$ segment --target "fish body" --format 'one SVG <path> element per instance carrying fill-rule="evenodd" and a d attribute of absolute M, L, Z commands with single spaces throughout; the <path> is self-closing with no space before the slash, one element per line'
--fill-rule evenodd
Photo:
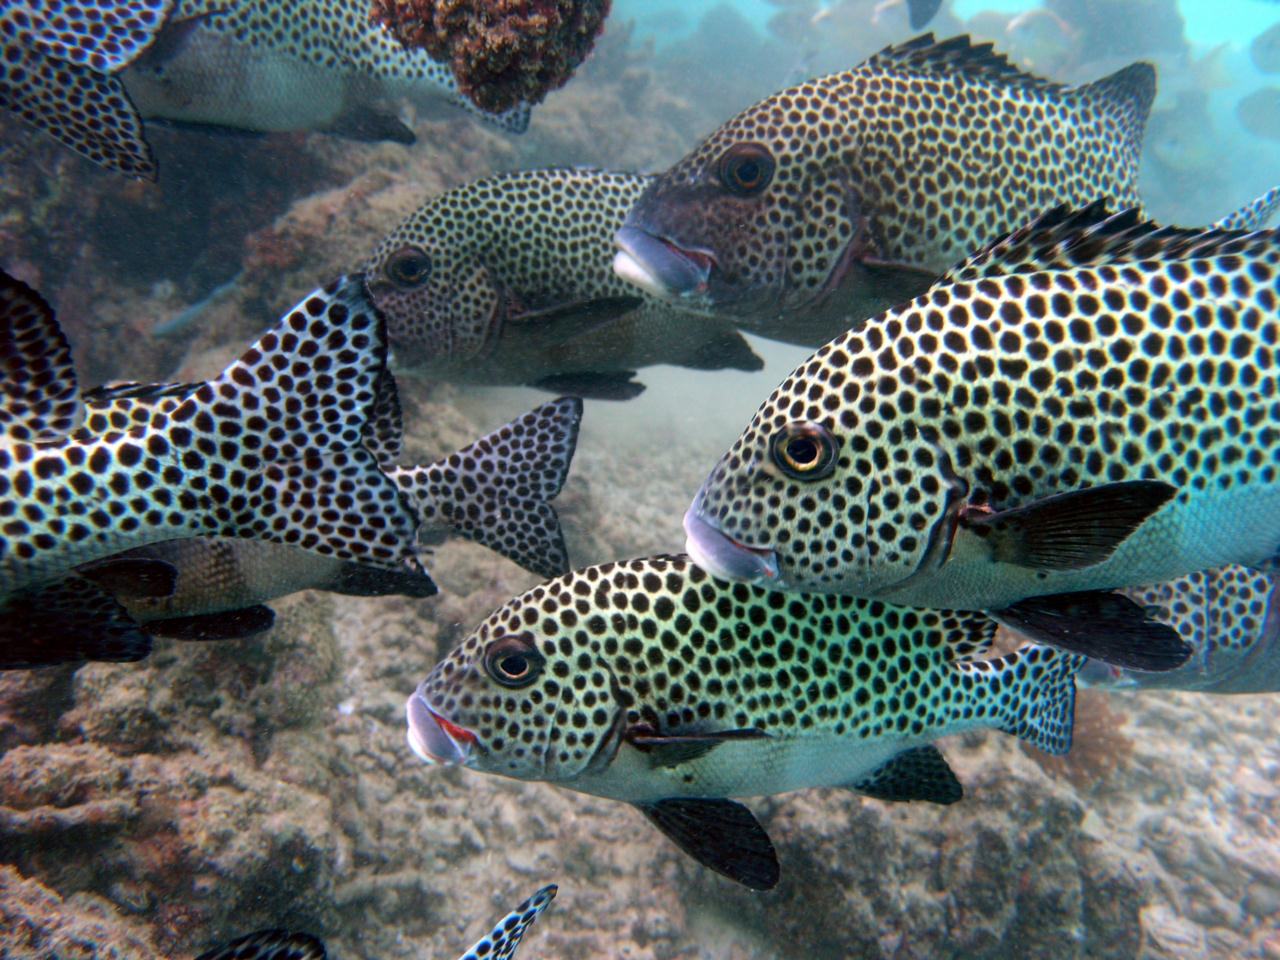
<path fill-rule="evenodd" d="M 685 557 L 665 557 L 593 566 L 547 582 L 500 607 L 433 670 L 407 702 L 410 746 L 420 757 L 519 779 L 539 780 L 636 805 L 688 851 L 693 841 L 669 821 L 673 808 L 698 821 L 700 810 L 716 819 L 728 810 L 751 816 L 726 798 L 772 794 L 808 787 L 842 785 L 890 799 L 959 800 L 959 785 L 938 753 L 926 745 L 944 734 L 995 726 L 1057 753 L 1069 747 L 1074 689 L 1072 675 L 1083 659 L 1031 645 L 996 661 L 973 662 L 968 658 L 988 648 L 995 624 L 984 616 L 898 608 L 875 601 L 827 595 L 789 595 L 752 585 L 715 580 Z M 700 859 L 748 885 L 769 880 L 726 850 Z"/>
<path fill-rule="evenodd" d="M 201 954 L 196 960 L 327 960 L 327 951 L 319 939 L 308 934 L 276 929 L 259 931 L 237 939 Z M 531 925 L 550 904 L 559 888 L 552 884 L 542 888 L 501 919 L 489 934 L 482 938 L 461 956 L 458 960 L 512 960 L 521 940 Z"/>
<path fill-rule="evenodd" d="M 561 490 L 575 449 L 582 405 L 577 398 L 563 398 L 543 404 L 445 458 L 426 465 L 382 467 L 417 511 L 419 543 L 431 543 L 453 535 L 480 543 L 546 578 L 570 569 L 562 529 L 551 501 Z M 275 620 L 265 603 L 300 590 L 315 589 L 360 596 L 399 594 L 422 598 L 437 592 L 432 580 L 420 571 L 386 570 L 274 543 L 217 538 L 197 538 L 156 543 L 127 553 L 122 557 L 164 563 L 177 572 L 173 591 L 161 597 L 133 591 L 126 581 L 113 591 L 132 618 L 144 625 L 148 633 L 190 639 L 217 639 L 260 632 Z"/>
<path fill-rule="evenodd" d="M 739 334 L 724 323 L 690 314 L 633 288 L 612 273 L 612 237 L 649 178 L 635 174 L 576 168 L 517 171 L 474 181 L 431 199 L 400 224 L 379 246 L 365 268 L 367 293 L 389 323 L 397 366 L 421 375 L 471 383 L 524 384 L 587 396 L 625 398 L 644 389 L 632 379 L 636 368 L 664 362 L 702 369 L 760 369 L 762 363 Z"/>
<path fill-rule="evenodd" d="M 685 520 L 690 554 L 721 576 L 755 580 L 788 590 L 848 593 L 912 605 L 998 611 L 1015 627 L 1031 602 L 1047 615 L 1045 595 L 1062 595 L 1054 616 L 1071 617 L 1080 593 L 1155 583 L 1230 562 L 1270 571 L 1280 553 L 1280 406 L 1274 395 L 1280 334 L 1280 232 L 1198 232 L 1156 227 L 1133 212 L 1112 216 L 1098 205 L 1078 213 L 1053 211 L 973 257 L 925 294 L 832 341 L 794 371 L 765 403 L 698 492 Z"/>
<path fill-rule="evenodd" d="M 1095 688 L 1119 690 L 1172 689 L 1218 694 L 1270 693 L 1280 691 L 1280 612 L 1276 577 L 1234 565 L 1187 575 L 1155 586 L 1124 591 L 1138 603 L 1157 610 L 1156 616 L 1172 624 L 1194 650 L 1190 659 L 1181 667 L 1163 673 L 1117 668 L 1094 660 L 1086 664 L 1077 677 L 1078 682 Z"/>
<path fill-rule="evenodd" d="M 529 111 L 525 104 L 499 116 L 478 111 L 461 96 L 448 67 L 431 60 L 424 52 L 405 49 L 369 21 L 367 9 L 354 0 L 317 4 L 301 0 L 112 0 L 102 6 L 73 7 L 78 16 L 37 19 L 28 0 L 21 0 L 0 13 L 0 23 L 25 21 L 25 32 L 13 25 L 8 33 L 32 38 L 21 46 L 22 70 L 0 75 L 0 103 L 94 161 L 132 176 L 155 179 L 156 165 L 142 130 L 144 119 L 262 132 L 304 130 L 330 131 L 357 139 L 413 142 L 414 134 L 394 114 L 399 99 L 453 102 L 509 131 L 520 132 L 527 126 Z M 124 39 L 102 36 L 101 22 L 137 25 Z"/>
<path fill-rule="evenodd" d="M 690 309 L 737 318 L 743 328 L 813 346 L 859 320 L 921 293 L 953 263 L 1043 211 L 1065 202 L 1079 207 L 1100 197 L 1120 206 L 1137 205 L 1136 178 L 1143 131 L 1155 91 L 1155 70 L 1141 62 L 1088 85 L 1071 88 L 1022 72 L 986 44 L 974 45 L 965 35 L 938 43 L 928 34 L 887 49 L 851 70 L 805 82 L 759 102 L 724 124 L 677 164 L 648 184 L 616 236 L 615 271 L 638 287 Z"/>
<path fill-rule="evenodd" d="M 0 617 L 4 624 L 3 661 L 6 666 L 25 665 L 68 652 L 42 632 L 42 619 L 76 635 L 74 660 L 92 643 L 93 623 L 107 617 L 122 638 L 129 633 L 127 619 L 99 584 L 117 580 L 121 566 L 110 558 L 124 551 L 166 540 L 214 536 L 267 540 L 398 573 L 417 569 L 412 547 L 417 518 L 396 483 L 384 475 L 360 440 L 385 372 L 385 327 L 365 305 L 358 284 L 339 282 L 309 295 L 224 373 L 127 429 L 96 432 L 80 427 L 83 411 L 68 346 L 47 303 L 21 282 L 2 274 L 0 278 L 0 362 L 4 362 L 0 450 L 0 510 L 6 518 L 0 536 Z M 164 595 L 166 570 L 151 568 L 148 589 Z"/>

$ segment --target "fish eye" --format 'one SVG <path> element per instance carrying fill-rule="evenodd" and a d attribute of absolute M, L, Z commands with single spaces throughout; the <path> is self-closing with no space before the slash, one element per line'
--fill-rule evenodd
<path fill-rule="evenodd" d="M 431 261 L 427 254 L 415 247 L 409 246 L 397 250 L 388 257 L 385 267 L 385 272 L 390 279 L 401 286 L 416 286 L 429 278 L 431 271 Z"/>
<path fill-rule="evenodd" d="M 788 477 L 804 480 L 817 480 L 827 477 L 834 471 L 838 450 L 838 441 L 824 426 L 808 421 L 790 423 L 774 435 L 770 443 L 770 452 L 774 462 Z"/>
<path fill-rule="evenodd" d="M 507 688 L 521 688 L 533 682 L 541 672 L 545 661 L 543 657 L 530 642 L 516 637 L 503 637 L 493 642 L 486 651 L 484 658 L 485 670 L 494 681 Z"/>
<path fill-rule="evenodd" d="M 719 177 L 726 190 L 741 196 L 756 195 L 767 187 L 774 173 L 775 161 L 770 151 L 759 143 L 735 144 L 723 153 L 719 162 Z"/>

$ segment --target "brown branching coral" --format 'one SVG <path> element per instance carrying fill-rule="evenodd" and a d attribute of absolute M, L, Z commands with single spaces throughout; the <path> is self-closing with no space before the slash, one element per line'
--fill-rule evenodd
<path fill-rule="evenodd" d="M 1125 713 L 1111 708 L 1111 697 L 1105 692 L 1087 689 L 1078 691 L 1075 710 L 1075 721 L 1072 750 L 1064 756 L 1052 756 L 1018 741 L 1023 750 L 1037 761 L 1048 774 L 1056 779 L 1066 779 L 1082 792 L 1091 791 L 1129 761 L 1134 751 L 1134 741 L 1120 730 L 1129 718 Z"/>
<path fill-rule="evenodd" d="M 536 103 L 566 82 L 591 49 L 609 11 L 611 0 L 373 0 L 371 19 L 383 25 L 406 47 L 423 49 L 435 60 L 449 64 L 462 92 L 481 109 L 501 112 L 522 102 Z"/>

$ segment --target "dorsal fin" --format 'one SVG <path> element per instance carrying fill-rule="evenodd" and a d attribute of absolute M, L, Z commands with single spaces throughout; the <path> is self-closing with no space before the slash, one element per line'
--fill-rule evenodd
<path fill-rule="evenodd" d="M 84 401 L 92 405 L 101 405 L 108 404 L 121 400 L 140 400 L 151 401 L 169 398 L 185 397 L 203 385 L 203 382 L 160 382 L 114 381 L 86 390 L 83 395 Z"/>
<path fill-rule="evenodd" d="M 1145 129 L 1156 94 L 1156 70 L 1149 62 L 1135 62 L 1105 77 L 1074 89 L 1073 95 L 1093 104 L 1100 110 L 1112 116 L 1121 133 L 1120 148 L 1127 154 L 1126 169 L 1137 170 Z"/>
<path fill-rule="evenodd" d="M 1060 205 L 986 247 L 953 268 L 937 282 L 941 285 L 995 276 L 1149 260 L 1173 261 L 1232 255 L 1249 256 L 1280 255 L 1280 235 L 1273 231 L 1246 232 L 1163 227 L 1143 218 L 1136 208 L 1111 214 L 1105 202 L 1100 200 L 1078 211 Z"/>
<path fill-rule="evenodd" d="M 1051 91 L 1067 90 L 1065 85 L 1048 80 L 1020 69 L 1003 54 L 996 52 L 992 42 L 974 43 L 968 34 L 963 34 L 937 42 L 932 32 L 927 32 L 903 43 L 886 47 L 868 58 L 859 69 L 868 68 L 940 76 L 961 72 L 1005 84 Z"/>
<path fill-rule="evenodd" d="M 49 304 L 30 287 L 0 270 L 0 429 L 5 439 L 14 442 L 53 442 L 63 438 L 78 426 L 83 413 L 70 346 Z"/>
<path fill-rule="evenodd" d="M 994 620 L 982 613 L 974 612 L 948 611 L 941 614 L 941 631 L 953 661 L 969 661 L 979 659 L 991 653 L 998 624 Z"/>

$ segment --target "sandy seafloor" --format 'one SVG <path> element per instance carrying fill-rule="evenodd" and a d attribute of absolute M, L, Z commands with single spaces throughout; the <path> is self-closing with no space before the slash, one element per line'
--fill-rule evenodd
<path fill-rule="evenodd" d="M 1217 698 L 1189 694 L 1081 695 L 1075 752 L 1053 764 L 998 733 L 968 735 L 941 744 L 967 789 L 964 801 L 949 808 L 884 804 L 831 788 L 749 802 L 777 843 L 784 879 L 773 894 L 749 893 L 695 865 L 628 807 L 559 789 L 421 765 L 405 745 L 404 700 L 441 654 L 494 607 L 535 580 L 508 562 L 471 544 L 445 544 L 429 562 L 442 594 L 424 601 L 301 595 L 276 603 L 278 627 L 247 642 L 198 645 L 163 642 L 146 662 L 0 673 L 0 958 L 188 957 L 214 943 L 263 926 L 303 928 L 325 937 L 333 958 L 453 958 L 513 903 L 549 881 L 561 884 L 556 903 L 526 939 L 521 960 L 599 958 L 1136 958 L 1280 957 L 1280 761 L 1272 696 Z M 7 122 L 0 182 L 0 262 L 54 302 L 75 346 L 83 382 L 211 375 L 312 286 L 358 263 L 398 220 L 426 197 L 485 172 L 562 162 L 661 170 L 734 110 L 783 85 L 795 64 L 724 17 L 661 56 L 628 39 L 625 17 L 613 20 L 602 48 L 571 86 L 542 105 L 527 136 L 509 140 L 450 112 L 416 121 L 416 146 L 350 144 L 317 134 L 230 140 L 152 129 L 162 169 L 160 185 L 124 184 Z M 588 403 L 578 457 L 559 504 L 575 565 L 680 549 L 687 501 L 747 417 L 802 353 L 759 342 L 769 364 L 760 375 L 645 370 L 648 393 L 629 404 Z M 407 458 L 425 463 L 539 402 L 531 389 L 461 389 L 405 379 Z M 1157 214 L 1189 224 L 1221 214 L 1266 186 L 1162 169 L 1149 155 L 1143 190 Z M 236 292 L 172 341 L 147 333 L 243 267 Z M 848 62 L 907 32 L 904 25 L 849 52 Z M 1082 77 L 1101 76 L 1104 67 L 1076 66 Z"/>

